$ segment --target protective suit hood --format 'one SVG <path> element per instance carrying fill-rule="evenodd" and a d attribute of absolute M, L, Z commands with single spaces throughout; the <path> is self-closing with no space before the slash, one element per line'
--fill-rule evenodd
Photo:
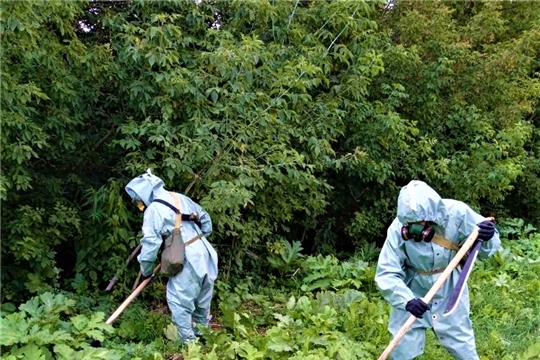
<path fill-rule="evenodd" d="M 132 200 L 138 198 L 142 200 L 147 207 L 157 198 L 167 196 L 167 192 L 164 188 L 164 182 L 160 178 L 156 176 L 151 173 L 151 169 L 148 169 L 147 172 L 133 179 L 126 185 L 125 189 L 127 193 L 128 193 Z"/>
<path fill-rule="evenodd" d="M 449 218 L 448 212 L 440 195 L 428 185 L 422 181 L 414 180 L 401 189 L 398 199 L 398 204 L 397 217 L 402 224 L 420 221 L 431 221 L 444 228 L 448 224 Z"/>

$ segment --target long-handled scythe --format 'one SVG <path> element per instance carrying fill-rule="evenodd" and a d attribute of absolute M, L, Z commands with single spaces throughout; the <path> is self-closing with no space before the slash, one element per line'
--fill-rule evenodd
<path fill-rule="evenodd" d="M 106 324 L 110 325 L 125 309 L 139 294 L 152 280 L 154 276 L 156 276 L 160 269 L 161 264 L 156 266 L 153 272 L 153 276 L 146 279 L 139 285 L 118 308 L 111 316 L 107 319 Z"/>
<path fill-rule="evenodd" d="M 426 303 L 428 304 L 449 277 L 454 269 L 458 266 L 461 260 L 466 256 L 468 251 L 474 245 L 478 235 L 479 228 L 475 227 L 473 231 L 457 253 L 429 291 L 422 299 Z M 417 318 L 412 314 L 405 323 L 399 330 L 381 355 L 377 360 L 383 360 L 387 359 Z"/>

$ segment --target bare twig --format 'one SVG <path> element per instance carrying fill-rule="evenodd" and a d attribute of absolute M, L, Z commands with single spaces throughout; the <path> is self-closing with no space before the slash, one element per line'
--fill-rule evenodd
<path fill-rule="evenodd" d="M 95 151 L 109 136 L 113 133 L 116 128 L 116 124 L 114 124 L 105 135 L 105 136 L 98 141 L 94 146 L 92 150 Z"/>

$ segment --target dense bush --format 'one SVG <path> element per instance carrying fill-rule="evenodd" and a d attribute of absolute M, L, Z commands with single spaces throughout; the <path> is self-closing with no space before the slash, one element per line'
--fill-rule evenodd
<path fill-rule="evenodd" d="M 384 239 L 384 230 L 394 215 L 398 188 L 413 178 L 425 179 L 443 195 L 466 201 L 486 215 L 519 217 L 539 225 L 539 114 L 540 3 L 475 2 L 271 1 L 226 1 L 46 2 L 2 2 L 0 15 L 2 116 L 0 196 L 2 200 L 2 299 L 21 303 L 29 294 L 66 287 L 76 275 L 94 291 L 113 275 L 137 242 L 141 219 L 130 204 L 122 188 L 128 180 L 151 166 L 171 190 L 187 191 L 211 213 L 215 226 L 211 240 L 220 251 L 222 276 L 227 280 L 246 273 L 276 276 L 291 275 L 299 266 L 294 249 L 342 257 Z M 132 269 L 124 273 L 122 286 L 133 281 Z"/>

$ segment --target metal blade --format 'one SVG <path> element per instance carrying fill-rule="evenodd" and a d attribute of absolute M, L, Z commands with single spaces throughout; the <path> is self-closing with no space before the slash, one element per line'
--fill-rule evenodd
<path fill-rule="evenodd" d="M 442 316 L 448 316 L 454 312 L 461 297 L 466 283 L 473 268 L 473 265 L 478 255 L 480 249 L 482 245 L 482 241 L 477 241 L 473 247 L 464 265 L 461 273 L 455 288 L 450 296 L 445 310 Z"/>

